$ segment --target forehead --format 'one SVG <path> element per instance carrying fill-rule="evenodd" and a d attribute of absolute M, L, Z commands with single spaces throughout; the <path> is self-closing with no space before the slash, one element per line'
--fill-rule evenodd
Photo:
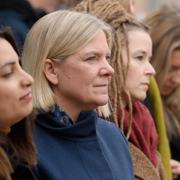
<path fill-rule="evenodd" d="M 171 61 L 172 66 L 179 67 L 180 67 L 180 49 L 176 49 L 172 52 L 172 56 Z"/>
<path fill-rule="evenodd" d="M 128 36 L 129 46 L 131 48 L 136 49 L 151 50 L 152 48 L 152 42 L 151 38 L 149 34 L 143 30 L 139 29 L 135 29 L 137 30 L 131 30 L 128 32 Z"/>
<path fill-rule="evenodd" d="M 17 60 L 18 58 L 18 56 L 13 48 L 10 43 L 6 40 L 2 38 L 0 38 L 0 65 L 4 63 L 5 61 L 10 60 Z"/>
<path fill-rule="evenodd" d="M 95 34 L 95 35 L 86 45 L 81 48 L 80 49 L 78 52 L 79 53 L 88 53 L 90 51 L 99 52 L 97 51 L 102 52 L 109 52 L 110 54 L 110 49 L 108 45 L 106 36 L 104 32 L 100 30 Z"/>

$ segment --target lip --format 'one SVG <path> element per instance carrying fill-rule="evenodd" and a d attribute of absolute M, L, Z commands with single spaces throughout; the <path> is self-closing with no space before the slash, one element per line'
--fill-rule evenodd
<path fill-rule="evenodd" d="M 94 87 L 107 87 L 109 85 L 107 84 L 101 84 L 97 85 L 94 85 Z"/>
<path fill-rule="evenodd" d="M 20 97 L 20 100 L 31 101 L 32 99 L 32 94 L 33 93 L 29 92 L 24 95 Z"/>
<path fill-rule="evenodd" d="M 142 83 L 142 86 L 146 87 L 148 91 L 149 87 L 149 83 Z"/>
<path fill-rule="evenodd" d="M 149 83 L 148 82 L 144 82 L 144 83 L 141 84 L 143 85 L 147 85 L 149 88 Z"/>

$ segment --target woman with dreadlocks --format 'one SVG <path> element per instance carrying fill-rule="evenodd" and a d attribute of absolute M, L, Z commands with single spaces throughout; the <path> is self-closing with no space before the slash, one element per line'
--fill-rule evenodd
<path fill-rule="evenodd" d="M 115 37 L 115 41 L 112 49 L 111 64 L 115 71 L 110 88 L 110 98 L 112 103 L 113 115 L 112 120 L 119 126 L 126 136 L 129 142 L 134 165 L 134 174 L 136 179 L 151 180 L 161 180 L 165 179 L 160 157 L 157 152 L 158 137 L 154 123 L 150 113 L 144 105 L 140 102 L 146 98 L 146 93 L 148 89 L 150 77 L 155 74 L 155 71 L 149 62 L 152 55 L 152 41 L 148 33 L 148 28 L 143 24 L 139 22 L 125 12 L 118 0 L 109 1 L 101 0 L 84 0 L 74 8 L 79 11 L 87 11 L 110 24 L 114 29 Z M 101 114 L 105 113 L 102 109 Z"/>

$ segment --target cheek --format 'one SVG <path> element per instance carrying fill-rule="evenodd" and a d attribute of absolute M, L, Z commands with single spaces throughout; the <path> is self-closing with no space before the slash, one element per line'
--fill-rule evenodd
<path fill-rule="evenodd" d="M 162 86 L 167 86 L 171 85 L 172 77 L 169 75 L 165 77 L 163 81 Z"/>
<path fill-rule="evenodd" d="M 9 105 L 17 99 L 17 98 L 14 91 L 16 91 L 16 89 L 11 88 L 11 90 L 8 86 L 7 88 L 0 91 L 0 93 L 1 105 L 3 103 L 7 104 L 8 102 Z"/>
<path fill-rule="evenodd" d="M 129 87 L 133 86 L 133 84 L 137 81 L 136 74 L 134 71 L 134 69 L 130 68 L 129 69 L 127 73 L 126 82 L 126 86 Z"/>
<path fill-rule="evenodd" d="M 64 67 L 64 70 L 62 70 L 58 77 L 59 80 L 58 87 L 59 85 L 58 89 L 64 92 L 66 91 L 73 90 L 77 92 L 75 93 L 81 92 L 79 93 L 86 91 L 98 80 L 98 72 L 97 68 L 91 65 L 83 63 L 83 65 L 81 64 L 78 66 L 68 66 Z"/>
<path fill-rule="evenodd" d="M 71 77 L 71 82 L 74 84 L 78 84 L 76 85 L 80 87 L 78 88 L 90 86 L 91 85 L 96 81 L 97 77 L 96 73 L 91 71 L 87 69 L 85 69 L 82 71 L 83 70 L 79 71 L 72 76 Z"/>
<path fill-rule="evenodd" d="M 18 111 L 18 107 L 16 103 L 17 103 L 16 98 L 15 100 L 12 96 L 8 96 L 6 95 L 5 97 L 1 98 L 0 113 L 0 117 L 1 117 L 0 119 L 3 119 L 7 121 L 8 122 L 4 122 L 8 124 L 8 123 L 12 123 L 8 121 L 12 119 L 13 119 L 14 116 L 16 116 L 16 111 Z"/>
<path fill-rule="evenodd" d="M 0 86 L 1 87 L 0 92 L 1 107 L 0 110 L 4 109 L 4 111 L 10 111 L 8 112 L 16 111 L 16 103 L 17 105 L 19 100 L 20 94 L 19 96 L 20 92 L 20 88 L 18 87 L 16 82 L 15 81 L 13 82 L 9 82 L 9 81 L 6 83 L 1 83 Z"/>
<path fill-rule="evenodd" d="M 3 109 L 3 106 L 5 110 L 7 106 L 8 108 L 9 106 L 9 112 L 13 110 L 11 109 L 16 107 L 13 106 L 17 103 L 18 98 L 15 96 L 13 92 L 9 93 L 5 92 L 7 93 L 4 93 L 0 92 L 0 95 L 1 99 L 0 97 L 1 101 L 1 109 Z"/>

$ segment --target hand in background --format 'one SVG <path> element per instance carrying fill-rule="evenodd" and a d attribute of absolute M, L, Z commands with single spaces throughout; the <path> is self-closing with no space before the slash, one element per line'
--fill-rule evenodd
<path fill-rule="evenodd" d="M 176 176 L 180 175 L 180 162 L 172 159 L 171 158 L 170 163 L 171 167 L 173 175 L 175 176 L 173 177 L 178 177 Z"/>

